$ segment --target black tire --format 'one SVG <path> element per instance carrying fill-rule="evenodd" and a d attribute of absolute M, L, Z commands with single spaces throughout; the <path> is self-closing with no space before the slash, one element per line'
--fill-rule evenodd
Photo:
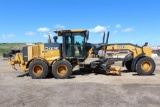
<path fill-rule="evenodd" d="M 72 65 L 70 64 L 71 63 L 65 60 L 60 60 L 62 61 L 57 61 L 52 67 L 52 73 L 56 79 L 65 79 L 70 77 L 72 73 Z"/>
<path fill-rule="evenodd" d="M 29 66 L 29 74 L 32 78 L 33 79 L 44 79 L 48 74 L 48 67 L 46 63 L 40 60 L 36 60 L 32 62 L 31 62 Z"/>
<path fill-rule="evenodd" d="M 130 61 L 126 61 L 125 63 L 125 67 L 126 67 L 128 71 L 132 71 L 131 67 L 132 61 L 131 59 Z"/>
<path fill-rule="evenodd" d="M 136 65 L 136 72 L 141 75 L 152 75 L 155 70 L 155 66 L 156 67 L 155 63 L 153 59 L 149 57 L 144 57 L 139 60 L 138 61 Z"/>

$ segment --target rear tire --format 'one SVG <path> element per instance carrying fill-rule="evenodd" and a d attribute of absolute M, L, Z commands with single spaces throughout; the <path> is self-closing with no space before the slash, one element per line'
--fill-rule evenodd
<path fill-rule="evenodd" d="M 36 60 L 32 62 L 31 62 L 29 66 L 29 74 L 32 78 L 33 79 L 44 79 L 48 74 L 48 67 L 46 63 L 40 60 Z"/>
<path fill-rule="evenodd" d="M 136 66 L 136 70 L 138 74 L 143 75 L 152 75 L 155 70 L 156 65 L 155 64 L 154 60 L 152 58 L 148 57 L 143 57 L 145 58 L 141 58 L 137 63 Z"/>
<path fill-rule="evenodd" d="M 71 63 L 65 60 L 60 60 L 62 61 L 57 61 L 52 67 L 52 73 L 56 79 L 65 79 L 70 77 L 72 73 L 72 65 L 70 64 Z"/>

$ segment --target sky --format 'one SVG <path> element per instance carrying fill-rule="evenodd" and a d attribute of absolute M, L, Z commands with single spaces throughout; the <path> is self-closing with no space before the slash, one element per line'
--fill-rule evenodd
<path fill-rule="evenodd" d="M 150 46 L 155 46 L 160 45 L 160 0 L 0 0 L 0 43 L 27 42 L 25 43 L 40 42 L 47 42 L 47 35 L 55 36 L 57 35 L 53 32 L 56 27 L 57 30 L 74 29 L 86 29 L 90 31 L 90 36 L 88 42 L 93 43 L 102 43 L 103 33 L 109 31 L 110 33 L 109 43 L 130 43 L 135 44 L 142 45 L 146 42 L 148 42 Z M 61 38 L 59 38 L 58 41 L 61 42 Z"/>

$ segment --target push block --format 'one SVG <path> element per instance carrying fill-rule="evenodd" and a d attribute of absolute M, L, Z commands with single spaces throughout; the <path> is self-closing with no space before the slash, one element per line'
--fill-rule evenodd
<path fill-rule="evenodd" d="M 121 67 L 119 66 L 110 66 L 108 71 L 107 74 L 116 75 L 120 76 L 121 74 Z"/>

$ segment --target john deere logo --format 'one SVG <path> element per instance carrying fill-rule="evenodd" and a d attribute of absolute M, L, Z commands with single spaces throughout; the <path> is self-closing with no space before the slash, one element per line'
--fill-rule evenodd
<path fill-rule="evenodd" d="M 58 50 L 58 47 L 45 47 L 45 50 Z"/>
<path fill-rule="evenodd" d="M 125 49 L 127 47 L 124 45 L 118 45 L 118 47 L 117 45 L 118 49 Z"/>

